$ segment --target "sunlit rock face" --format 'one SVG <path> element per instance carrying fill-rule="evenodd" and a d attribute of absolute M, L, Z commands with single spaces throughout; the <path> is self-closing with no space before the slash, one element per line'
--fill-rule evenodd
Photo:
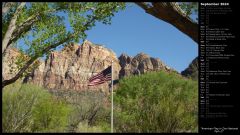
<path fill-rule="evenodd" d="M 191 78 L 195 80 L 198 80 L 198 57 L 196 57 L 189 65 L 185 70 L 180 73 L 183 75 L 183 76 Z"/>
<path fill-rule="evenodd" d="M 153 71 L 158 71 L 162 70 L 167 71 L 175 71 L 169 67 L 162 62 L 159 58 L 155 58 L 151 57 L 148 55 L 144 53 L 140 53 L 133 57 L 133 58 L 125 54 L 123 54 L 119 57 L 119 61 L 120 63 L 121 69 L 119 73 L 119 76 L 120 78 L 126 76 L 133 75 L 131 74 L 137 75 L 142 74 Z"/>
<path fill-rule="evenodd" d="M 114 80 L 118 79 L 118 74 L 121 68 L 118 61 L 116 54 L 111 50 L 99 45 L 96 45 L 87 40 L 81 45 L 72 43 L 66 46 L 63 50 L 59 52 L 55 51 L 51 53 L 44 63 L 43 63 L 28 77 L 26 82 L 35 84 L 46 87 L 46 88 L 51 89 L 75 90 L 79 91 L 91 89 L 92 90 L 97 90 L 108 91 L 109 88 L 108 83 L 106 83 L 96 86 L 88 86 L 88 79 L 92 76 L 100 72 L 110 66 L 113 60 L 113 78 Z"/>
<path fill-rule="evenodd" d="M 57 90 L 77 90 L 75 91 L 93 90 L 105 92 L 108 92 L 110 87 L 109 86 L 110 82 L 102 84 L 95 86 L 88 86 L 88 80 L 91 76 L 95 75 L 100 72 L 107 68 L 113 61 L 113 80 L 117 80 L 120 78 L 131 75 L 138 75 L 153 71 L 158 71 L 163 70 L 169 72 L 176 71 L 166 65 L 158 58 L 154 58 L 144 53 L 140 53 L 133 57 L 123 54 L 118 58 L 115 53 L 111 50 L 100 45 L 94 44 L 89 41 L 85 40 L 82 45 L 71 43 L 63 48 L 61 51 L 54 51 L 50 53 L 44 61 L 40 60 L 40 65 L 29 75 L 24 78 L 24 83 L 29 83 L 44 87 L 48 89 Z M 11 78 L 15 74 L 10 72 L 10 66 L 15 67 L 14 61 L 19 54 L 18 50 L 13 48 L 8 52 L 6 54 L 7 57 L 3 64 L 3 74 L 4 78 Z M 118 87 L 114 84 L 114 88 Z"/>

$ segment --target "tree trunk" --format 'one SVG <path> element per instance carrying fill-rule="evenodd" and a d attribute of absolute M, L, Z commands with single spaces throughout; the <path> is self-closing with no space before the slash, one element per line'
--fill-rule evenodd
<path fill-rule="evenodd" d="M 4 51 L 5 53 L 5 49 L 6 49 L 9 42 L 15 29 L 16 29 L 16 22 L 20 12 L 23 8 L 25 6 L 26 2 L 22 2 L 18 7 L 11 20 L 7 30 L 5 34 L 4 39 L 2 41 L 2 55 Z"/>

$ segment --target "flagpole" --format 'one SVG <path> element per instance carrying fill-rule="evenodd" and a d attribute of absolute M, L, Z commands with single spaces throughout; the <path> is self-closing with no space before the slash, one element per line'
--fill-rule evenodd
<path fill-rule="evenodd" d="M 112 78 L 111 83 L 111 133 L 113 133 L 113 61 L 111 61 L 111 73 L 112 71 L 111 76 L 111 80 Z"/>

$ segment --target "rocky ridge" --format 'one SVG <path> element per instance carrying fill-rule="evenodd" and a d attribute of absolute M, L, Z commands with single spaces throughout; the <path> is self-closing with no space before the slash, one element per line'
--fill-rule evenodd
<path fill-rule="evenodd" d="M 69 90 L 75 90 L 79 91 L 91 89 L 92 90 L 99 90 L 104 92 L 108 91 L 108 84 L 106 83 L 96 86 L 87 86 L 89 78 L 94 75 L 100 72 L 110 66 L 113 60 L 113 79 L 116 80 L 123 77 L 131 75 L 136 75 L 143 74 L 149 72 L 163 70 L 169 72 L 176 71 L 165 64 L 158 58 L 154 58 L 144 53 L 140 53 L 133 57 L 123 54 L 118 58 L 115 53 L 111 50 L 104 47 L 100 45 L 94 44 L 89 41 L 85 40 L 82 45 L 72 43 L 66 46 L 60 51 L 54 51 L 50 53 L 47 57 L 45 61 L 40 61 L 40 66 L 34 70 L 31 74 L 24 79 L 24 83 L 31 83 L 37 85 L 42 86 L 48 89 L 52 89 L 56 90 L 60 89 Z M 5 66 L 3 75 L 6 77 L 10 77 L 9 68 L 9 64 L 2 64 Z M 14 55 L 9 56 L 12 60 L 17 56 L 17 50 L 12 50 L 16 53 L 10 52 Z M 11 65 L 14 66 L 14 64 Z"/>

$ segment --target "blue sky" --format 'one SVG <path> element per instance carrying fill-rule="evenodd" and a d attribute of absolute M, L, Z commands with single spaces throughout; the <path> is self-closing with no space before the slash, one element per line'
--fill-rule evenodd
<path fill-rule="evenodd" d="M 111 25 L 105 25 L 101 23 L 97 23 L 91 30 L 87 31 L 88 38 L 86 39 L 96 44 L 101 44 L 108 48 L 112 49 L 119 57 L 123 52 L 130 56 L 134 56 L 141 52 L 144 52 L 152 57 L 159 58 L 166 64 L 179 72 L 183 71 L 198 54 L 198 46 L 193 40 L 173 26 L 161 20 L 156 18 L 149 14 L 145 13 L 145 11 L 136 5 L 131 3 L 130 5 L 128 2 L 126 9 L 115 14 L 116 15 L 112 18 Z M 68 29 L 71 29 L 68 21 L 66 19 L 66 25 Z M 20 41 L 19 44 L 24 45 L 24 41 Z M 58 47 L 57 50 L 58 50 L 63 47 Z M 78 44 L 82 44 L 82 40 L 81 42 Z"/>
<path fill-rule="evenodd" d="M 143 52 L 153 57 L 160 58 L 164 63 L 173 68 L 179 72 L 183 71 L 189 64 L 198 54 L 198 48 L 196 43 L 190 38 L 181 32 L 173 26 L 148 14 L 142 9 L 135 4 L 131 4 L 131 6 L 128 5 L 126 9 L 115 14 L 115 15 L 112 19 L 112 25 L 106 25 L 99 23 L 95 24 L 97 25 L 87 32 L 88 35 L 87 40 L 97 44 L 102 44 L 106 47 L 112 49 L 118 57 L 123 53 L 133 56 L 141 52 Z"/>

